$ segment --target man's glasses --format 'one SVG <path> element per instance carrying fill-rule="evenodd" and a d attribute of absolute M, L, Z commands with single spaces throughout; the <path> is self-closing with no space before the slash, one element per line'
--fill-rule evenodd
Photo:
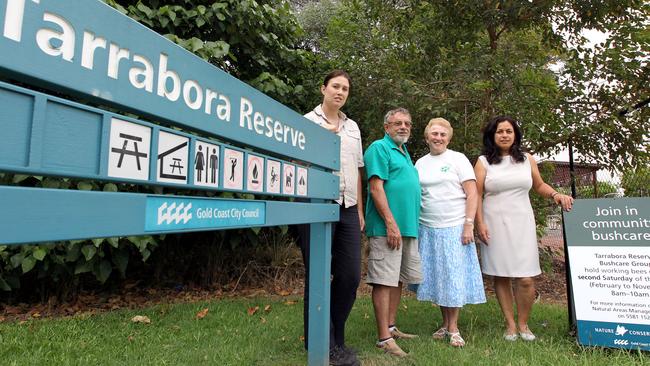
<path fill-rule="evenodd" d="M 393 122 L 388 122 L 388 124 L 398 127 L 404 126 L 407 128 L 411 128 L 412 126 L 412 122 L 408 121 L 397 121 Z"/>

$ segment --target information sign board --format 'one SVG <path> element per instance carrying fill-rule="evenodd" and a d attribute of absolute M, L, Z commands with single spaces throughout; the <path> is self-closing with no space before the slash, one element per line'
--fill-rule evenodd
<path fill-rule="evenodd" d="M 332 200 L 337 197 L 338 177 L 322 169 L 298 167 L 298 174 L 304 174 L 304 179 L 298 179 L 298 190 L 281 191 L 281 161 L 261 154 L 246 153 L 226 143 L 209 142 L 193 135 L 62 99 L 6 83 L 0 82 L 0 122 L 3 129 L 0 135 L 0 170 L 36 175 L 65 175 L 83 178 L 154 185 L 179 186 L 191 189 L 225 190 L 276 195 L 290 195 Z M 336 151 L 331 148 L 322 150 L 324 154 Z M 222 147 L 228 155 L 222 160 Z M 249 178 L 244 187 L 244 175 Z M 266 168 L 260 165 L 266 159 Z M 250 158 L 244 159 L 245 153 Z"/>
<path fill-rule="evenodd" d="M 564 214 L 564 219 L 574 305 L 578 331 L 578 339 L 581 344 L 623 348 L 650 350 L 650 198 L 622 198 L 620 199 L 584 199 L 576 200 L 572 210 Z"/>

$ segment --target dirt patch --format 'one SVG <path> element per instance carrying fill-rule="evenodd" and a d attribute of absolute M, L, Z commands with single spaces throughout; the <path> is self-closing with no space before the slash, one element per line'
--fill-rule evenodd
<path fill-rule="evenodd" d="M 203 288 L 196 286 L 187 286 L 179 284 L 169 287 L 149 287 L 139 282 L 125 282 L 121 287 L 108 291 L 87 291 L 78 295 L 74 302 L 58 303 L 53 300 L 43 303 L 0 304 L 0 321 L 24 321 L 29 319 L 45 317 L 60 317 L 84 315 L 119 309 L 134 309 L 163 304 L 207 301 L 237 297 L 257 297 L 276 296 L 280 298 L 290 296 L 301 296 L 303 291 L 303 280 L 304 272 L 299 262 L 298 265 L 283 268 L 283 276 L 267 276 L 267 281 L 243 281 L 241 276 L 231 283 L 218 288 Z M 552 233 L 542 239 L 540 245 L 540 257 L 544 272 L 535 279 L 540 302 L 566 304 L 567 300 L 563 243 L 560 234 Z M 489 277 L 484 277 L 485 289 L 488 296 L 494 296 L 492 281 Z M 370 295 L 371 287 L 362 283 L 358 291 L 359 295 Z M 365 257 L 362 270 L 365 274 Z M 242 276 L 246 275 L 247 270 L 243 270 Z M 257 276 L 258 280 L 264 276 Z"/>
<path fill-rule="evenodd" d="M 124 285 L 122 289 L 109 292 L 87 292 L 80 294 L 74 302 L 64 303 L 57 303 L 53 300 L 46 303 L 39 303 L 33 304 L 21 303 L 14 305 L 0 304 L 0 322 L 7 321 L 25 321 L 30 319 L 41 318 L 92 315 L 103 312 L 120 309 L 136 309 L 165 304 L 211 301 L 230 298 L 255 297 L 272 297 L 283 298 L 302 294 L 302 285 L 295 284 L 291 287 L 279 287 L 269 286 L 257 288 L 241 288 L 234 291 L 228 291 L 228 289 L 217 289 L 211 290 L 194 287 L 177 286 L 173 288 L 150 288 L 140 287 L 134 283 Z"/>

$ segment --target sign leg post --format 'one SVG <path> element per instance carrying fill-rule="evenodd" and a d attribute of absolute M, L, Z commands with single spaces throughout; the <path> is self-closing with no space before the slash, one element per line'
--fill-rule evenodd
<path fill-rule="evenodd" d="M 331 265 L 331 223 L 315 223 L 310 225 L 310 249 L 309 300 L 308 359 L 308 365 L 313 366 L 324 366 L 329 364 L 329 342 L 330 320 L 330 287 Z"/>
<path fill-rule="evenodd" d="M 571 272 L 569 256 L 566 233 L 566 227 L 564 224 L 564 213 L 563 211 L 562 220 L 563 244 L 565 263 L 565 276 L 567 296 L 567 305 L 569 328 L 569 334 L 572 335 L 577 336 L 577 328 L 573 295 L 573 290 L 571 282 Z"/>

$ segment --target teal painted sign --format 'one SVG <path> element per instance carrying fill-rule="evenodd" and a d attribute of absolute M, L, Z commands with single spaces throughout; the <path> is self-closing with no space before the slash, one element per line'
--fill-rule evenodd
<path fill-rule="evenodd" d="M 565 218 L 569 219 L 575 224 L 566 227 L 567 235 L 572 238 L 571 246 L 647 246 L 650 242 L 650 201 L 646 198 L 622 198 L 617 200 L 606 199 L 584 199 L 570 212 L 565 214 Z"/>
<path fill-rule="evenodd" d="M 263 202 L 232 200 L 186 199 L 152 197 L 148 197 L 146 202 L 145 225 L 145 230 L 157 232 L 170 230 L 175 231 L 189 229 L 207 228 L 212 229 L 222 229 L 232 227 L 259 226 L 264 224 L 266 216 L 265 203 Z"/>
<path fill-rule="evenodd" d="M 294 196 L 309 198 L 334 199 L 338 197 L 338 177 L 328 172 L 245 150 L 222 142 L 218 142 L 114 113 L 109 112 L 5 83 L 0 82 L 0 120 L 2 127 L 0 138 L 0 170 L 35 175 L 66 175 L 84 178 L 154 185 L 177 186 L 194 189 L 245 192 L 257 194 Z M 282 174 L 290 166 L 296 177 Z M 281 189 L 287 185 L 294 190 Z"/>
<path fill-rule="evenodd" d="M 578 339 L 581 344 L 612 347 L 650 350 L 650 198 L 622 198 L 620 199 L 586 199 L 576 200 L 572 210 L 564 214 L 564 219 L 574 305 L 578 331 Z"/>
<path fill-rule="evenodd" d="M 646 326 L 633 323 L 623 322 L 579 321 L 577 322 L 578 328 L 578 338 L 580 343 L 586 345 L 595 345 L 613 348 L 621 348 L 650 350 L 650 329 Z M 645 313 L 646 320 L 650 316 L 647 311 Z"/>
<path fill-rule="evenodd" d="M 0 73 L 11 76 L 19 75 L 46 88 L 65 88 L 72 93 L 140 114 L 162 122 L 205 132 L 262 149 L 337 170 L 339 166 L 339 155 L 322 154 L 323 149 L 339 151 L 339 138 L 286 107 L 194 55 L 100 1 L 26 0 L 2 0 L 0 4 L 0 54 L 12 57 L 0 57 Z"/>
<path fill-rule="evenodd" d="M 5 83 L 0 83 L 0 171 L 25 174 L 62 176 L 124 183 L 322 199 L 338 198 L 338 178 L 330 171 L 339 169 L 340 138 L 305 118 L 98 0 L 0 0 L 0 77 L 61 94 L 134 113 L 144 121 Z M 270 226 L 311 223 L 309 365 L 326 365 L 328 360 L 331 223 L 338 220 L 339 204 L 233 200 L 139 194 L 0 186 L 0 202 L 9 209 L 0 210 L 0 245 L 257 226 Z"/>
<path fill-rule="evenodd" d="M 338 221 L 339 205 L 327 203 L 301 203 L 282 201 L 240 200 L 213 198 L 200 198 L 188 196 L 154 195 L 137 193 L 88 191 L 0 186 L 0 202 L 11 209 L 0 210 L 0 244 L 22 244 L 46 241 L 55 241 L 105 237 L 148 235 L 156 233 L 195 231 L 216 229 L 225 224 L 229 227 L 272 226 L 306 223 L 322 223 Z M 212 211 L 212 218 L 209 217 L 208 209 Z"/>

